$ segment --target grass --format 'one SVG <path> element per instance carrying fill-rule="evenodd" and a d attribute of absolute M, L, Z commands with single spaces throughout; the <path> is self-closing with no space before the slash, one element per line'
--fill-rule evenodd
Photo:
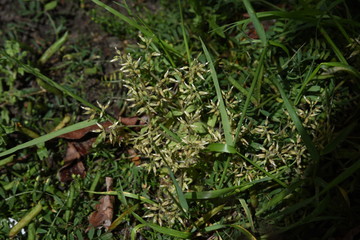
<path fill-rule="evenodd" d="M 355 11 L 357 4 L 343 1 L 307 1 L 290 5 L 280 1 L 275 5 L 267 1 L 179 1 L 133 2 L 111 3 L 107 1 L 92 0 L 67 3 L 61 1 L 39 2 L 18 1 L 17 9 L 7 6 L 18 17 L 32 19 L 27 26 L 17 22 L 4 22 L 0 37 L 2 47 L 0 51 L 0 197 L 0 238 L 39 239 L 307 239 L 355 238 L 360 217 L 358 205 L 359 133 L 359 19 Z M 105 228 L 90 227 L 88 218 L 105 195 L 114 197 L 112 222 Z M 59 139 L 64 133 L 70 134 L 109 120 L 111 127 L 100 126 L 96 132 L 88 132 L 83 139 Z M 70 164 L 74 165 L 82 163 L 86 172 L 68 174 L 72 181 L 60 182 L 62 171 Z M 119 117 L 139 116 L 137 123 L 124 126 Z M 74 22 L 65 16 L 84 16 L 83 23 Z M 112 189 L 105 187 L 105 177 L 113 178 Z M 29 29 L 37 29 L 37 35 L 27 36 Z M 68 160 L 72 153 L 79 157 Z"/>

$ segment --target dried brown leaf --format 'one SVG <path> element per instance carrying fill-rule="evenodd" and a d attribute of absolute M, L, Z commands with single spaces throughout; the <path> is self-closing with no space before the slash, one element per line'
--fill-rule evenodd
<path fill-rule="evenodd" d="M 89 217 L 89 222 L 91 226 L 96 227 L 105 227 L 107 231 L 112 222 L 113 214 L 113 212 L 114 196 L 106 195 L 102 197 L 101 196 L 100 203 L 96 205 L 96 211 L 92 213 Z M 112 182 L 113 182 L 112 178 L 108 177 L 106 177 L 107 192 L 108 191 L 112 191 Z M 88 229 L 89 230 L 90 226 Z"/>
<path fill-rule="evenodd" d="M 86 175 L 85 167 L 84 166 L 82 162 L 83 161 L 75 161 L 68 163 L 58 170 L 58 177 L 61 182 L 68 182 L 72 180 L 72 175 L 80 175 L 80 177 L 84 178 Z"/>

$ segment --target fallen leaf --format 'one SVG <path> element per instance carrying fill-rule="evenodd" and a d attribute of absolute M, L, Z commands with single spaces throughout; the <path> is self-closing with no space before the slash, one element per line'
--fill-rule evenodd
<path fill-rule="evenodd" d="M 58 136 L 58 138 L 70 139 L 74 140 L 83 138 L 85 135 L 89 133 L 100 129 L 100 127 L 96 124 L 93 125 L 88 127 L 87 127 Z M 137 125 L 144 125 L 148 122 L 148 118 L 147 116 L 144 116 L 140 117 L 122 117 L 119 119 L 122 124 L 126 126 Z M 113 123 L 109 121 L 106 121 L 99 124 L 106 130 L 110 127 Z"/>
<path fill-rule="evenodd" d="M 100 197 L 100 203 L 96 205 L 95 209 L 97 210 L 89 216 L 89 221 L 90 225 L 86 231 L 87 231 L 92 227 L 90 226 L 99 228 L 104 227 L 107 231 L 110 226 L 112 222 L 113 216 L 113 210 L 114 196 L 107 195 Z M 112 191 L 112 187 L 113 179 L 109 177 L 106 177 L 106 187 L 107 191 Z"/>
<path fill-rule="evenodd" d="M 127 151 L 130 156 L 129 156 L 132 162 L 137 166 L 141 164 L 141 160 L 139 156 L 135 151 L 135 150 L 131 148 L 127 150 Z"/>
<path fill-rule="evenodd" d="M 58 136 L 58 138 L 62 138 L 67 139 L 74 140 L 83 138 L 85 135 L 96 130 L 98 130 L 101 128 L 96 124 L 93 125 L 88 127 L 87 127 L 74 131 Z M 109 121 L 108 121 L 100 123 L 100 125 L 101 125 L 106 129 L 113 124 Z"/>
<path fill-rule="evenodd" d="M 73 180 L 72 174 L 73 175 L 80 175 L 80 177 L 84 178 L 86 175 L 86 173 L 84 165 L 82 161 L 74 161 L 64 165 L 64 166 L 59 169 L 58 173 L 58 177 L 61 182 L 69 182 Z"/>
<path fill-rule="evenodd" d="M 97 138 L 90 138 L 90 139 L 80 142 L 68 142 L 68 144 L 66 154 L 64 159 L 63 160 L 65 165 L 58 170 L 58 176 L 60 181 L 63 182 L 68 182 L 72 180 L 72 174 L 79 175 L 83 178 L 87 175 L 86 174 L 85 168 L 81 160 L 78 160 L 79 159 L 90 151 L 92 145 L 96 139 Z"/>
<path fill-rule="evenodd" d="M 72 141 L 73 142 L 68 142 L 68 145 L 65 157 L 63 160 L 64 160 L 64 163 L 70 162 L 74 160 L 78 159 L 83 156 L 89 153 L 93 143 L 95 142 L 96 138 L 97 137 L 95 137 L 82 141 L 78 142 Z"/>
<path fill-rule="evenodd" d="M 98 134 L 93 132 L 102 128 L 108 131 L 110 126 L 114 123 L 108 121 L 100 123 L 101 127 L 97 124 L 64 134 L 57 137 L 69 140 L 65 156 L 63 160 L 65 165 L 58 171 L 58 175 L 61 182 L 67 182 L 72 180 L 72 174 L 77 174 L 84 178 L 86 174 L 84 164 L 79 160 L 83 156 L 87 155 L 91 151 L 92 145 L 95 141 Z M 119 119 L 122 124 L 127 126 L 144 125 L 149 121 L 147 116 L 142 117 L 123 117 Z M 140 157 L 138 157 L 134 151 L 129 153 L 131 155 L 135 155 L 130 158 L 136 165 L 140 165 Z M 134 128 L 134 130 L 138 130 L 138 128 Z M 73 164 L 71 163 L 77 161 Z"/>

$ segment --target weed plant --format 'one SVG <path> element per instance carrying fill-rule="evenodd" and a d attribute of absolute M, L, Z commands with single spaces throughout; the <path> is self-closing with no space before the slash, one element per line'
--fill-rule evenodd
<path fill-rule="evenodd" d="M 359 20 L 354 10 L 358 4 L 344 1 L 314 1 L 272 4 L 266 1 L 186 1 L 149 3 L 146 13 L 136 11 L 147 6 L 126 3 L 107 5 L 104 1 L 92 0 L 92 3 L 79 2 L 90 17 L 110 34 L 123 39 L 130 36 L 136 44 L 113 49 L 111 62 L 116 70 L 110 74 L 101 74 L 100 62 L 93 63 L 102 52 L 66 42 L 65 25 L 55 31 L 58 38 L 52 46 L 37 57 L 45 62 L 40 62 L 17 40 L 4 35 L 4 47 L 0 53 L 0 111 L 0 195 L 4 200 L 0 202 L 0 236 L 6 238 L 15 234 L 19 238 L 42 239 L 301 239 L 355 238 L 359 220 L 358 197 L 359 143 L 358 139 L 359 99 Z M 82 157 L 87 171 L 85 178 L 74 176 L 72 183 L 60 183 L 56 175 L 64 152 L 64 141 L 55 137 L 109 120 L 112 124 L 108 130 L 102 128 L 90 153 Z M 109 230 L 89 228 L 88 218 L 100 196 L 115 195 L 114 221 Z M 99 76 L 101 86 L 95 98 L 84 87 L 84 82 L 93 75 Z M 120 123 L 123 116 L 139 116 L 143 124 L 126 127 Z M 52 132 L 65 114 L 72 114 L 69 127 Z M 68 51 L 54 67 L 48 60 L 64 47 Z M 105 176 L 114 178 L 113 191 L 106 192 L 103 187 Z M 59 82 L 44 75 L 53 73 L 55 78 L 63 71 L 68 77 Z M 57 8 L 58 1 L 51 1 L 39 15 Z M 135 165 L 128 153 L 129 148 L 140 158 L 140 165 Z M 23 223 L 23 229 L 11 226 L 10 218 Z M 80 112 L 81 106 L 92 116 L 84 121 L 86 115 Z M 82 70 L 83 74 L 77 75 L 76 70 Z"/>

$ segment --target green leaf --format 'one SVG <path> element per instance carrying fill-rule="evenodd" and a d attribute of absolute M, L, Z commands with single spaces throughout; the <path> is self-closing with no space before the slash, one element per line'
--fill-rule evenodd
<path fill-rule="evenodd" d="M 294 105 L 296 106 L 300 101 L 304 90 L 308 85 L 311 80 L 315 78 L 316 74 L 318 73 L 320 69 L 325 68 L 325 69 L 330 67 L 332 69 L 328 69 L 332 72 L 344 71 L 348 72 L 353 75 L 357 78 L 360 78 L 360 72 L 352 66 L 343 63 L 337 62 L 323 62 L 318 65 L 315 69 L 304 81 L 296 98 L 295 97 Z"/>
<path fill-rule="evenodd" d="M 55 8 L 56 8 L 58 1 L 56 0 L 49 2 L 45 4 L 44 9 L 45 11 L 49 11 L 54 9 Z"/>
<path fill-rule="evenodd" d="M 238 230 L 245 235 L 246 238 L 250 240 L 256 240 L 256 238 L 246 229 L 240 225 L 236 225 L 234 224 L 230 225 L 220 224 L 216 224 L 205 228 L 205 231 L 208 232 L 216 231 L 223 228 L 227 228 L 231 227 L 234 228 Z"/>
<path fill-rule="evenodd" d="M 315 146 L 310 137 L 303 126 L 296 112 L 295 108 L 290 102 L 287 96 L 286 95 L 284 90 L 277 79 L 273 78 L 274 83 L 278 89 L 284 102 L 284 104 L 288 112 L 298 131 L 301 136 L 303 141 L 306 146 L 308 151 L 309 151 L 311 157 L 314 161 L 318 161 L 319 159 L 319 154 Z"/>
<path fill-rule="evenodd" d="M 94 125 L 98 121 L 94 120 L 89 120 L 91 121 L 86 120 L 67 127 L 54 132 L 52 132 L 24 143 L 16 146 L 1 153 L 0 152 L 0 157 L 2 157 L 13 153 L 19 150 L 33 146 L 38 144 L 42 144 L 43 143 L 59 136 L 63 134 L 78 130 L 87 127 Z"/>
<path fill-rule="evenodd" d="M 127 209 L 118 217 L 114 220 L 108 229 L 108 231 L 111 231 L 117 227 L 127 215 L 131 214 L 138 206 L 138 204 L 135 205 Z"/>
<path fill-rule="evenodd" d="M 23 228 L 29 224 L 33 219 L 34 218 L 41 212 L 42 208 L 42 205 L 39 201 L 38 204 L 28 213 L 11 229 L 9 233 L 9 237 L 12 238 L 18 234 L 21 230 Z"/>
<path fill-rule="evenodd" d="M 233 153 L 231 154 L 237 153 L 237 150 L 232 146 L 230 146 L 226 144 L 218 143 L 212 143 L 207 146 L 206 150 L 214 152 L 229 153 Z"/>
<path fill-rule="evenodd" d="M 133 216 L 139 221 L 143 224 L 147 226 L 160 233 L 170 236 L 183 239 L 188 239 L 190 238 L 192 234 L 189 232 L 184 232 L 160 226 L 152 223 L 148 223 L 144 220 L 138 215 L 136 213 L 132 212 Z"/>
<path fill-rule="evenodd" d="M 231 134 L 231 128 L 229 119 L 227 114 L 225 105 L 223 100 L 221 91 L 219 83 L 215 69 L 212 59 L 208 50 L 203 41 L 200 39 L 202 46 L 204 52 L 210 68 L 211 76 L 212 77 L 216 92 L 219 103 L 219 107 L 221 118 L 222 123 L 224 131 L 226 143 L 228 145 L 233 146 L 233 138 Z"/>
<path fill-rule="evenodd" d="M 122 192 L 122 193 L 125 197 L 129 197 L 130 198 L 139 200 L 143 202 L 151 204 L 156 206 L 159 205 L 155 202 L 145 197 L 138 195 L 127 192 Z M 113 195 L 117 196 L 118 195 L 118 191 L 112 191 L 102 192 L 90 191 L 86 191 L 86 192 L 94 194 L 107 195 Z"/>
<path fill-rule="evenodd" d="M 139 224 L 135 226 L 131 231 L 131 240 L 136 240 L 136 234 L 138 230 L 142 228 L 148 226 L 145 224 Z"/>
<path fill-rule="evenodd" d="M 176 134 L 174 133 L 163 125 L 164 124 L 159 124 L 159 125 L 170 138 L 177 143 L 182 143 L 182 139 Z"/>
<path fill-rule="evenodd" d="M 218 206 L 214 208 L 210 211 L 206 213 L 206 214 L 194 222 L 196 223 L 192 224 L 194 225 L 192 232 L 194 232 L 198 229 L 203 225 L 207 223 L 208 223 L 209 220 L 224 208 L 225 204 Z"/>
<path fill-rule="evenodd" d="M 65 32 L 65 34 L 48 48 L 45 52 L 41 57 L 39 60 L 40 65 L 41 64 L 45 64 L 49 58 L 51 58 L 55 53 L 59 51 L 59 50 L 67 40 L 68 38 L 68 32 Z M 55 0 L 54 2 L 56 2 Z"/>
<path fill-rule="evenodd" d="M 196 192 L 188 192 L 184 194 L 185 198 L 191 200 L 200 200 L 213 199 L 217 198 L 226 197 L 235 193 L 241 192 L 246 190 L 258 183 L 263 182 L 269 181 L 272 179 L 268 177 L 266 177 L 261 179 L 250 182 L 237 186 L 215 190 L 210 191 Z"/>
<path fill-rule="evenodd" d="M 39 70 L 32 67 L 23 63 L 17 59 L 9 55 L 3 51 L 0 51 L 1 54 L 10 61 L 14 62 L 20 66 L 27 72 L 34 75 L 35 76 L 48 84 L 53 87 L 54 87 L 59 90 L 64 94 L 69 96 L 83 104 L 85 106 L 87 106 L 101 113 L 101 109 L 100 109 L 86 100 L 70 91 L 65 87 L 55 82 L 49 78 L 42 74 L 41 74 Z M 113 117 L 107 114 L 106 114 L 109 118 L 115 121 L 118 120 Z"/>
<path fill-rule="evenodd" d="M 181 206 L 183 211 L 188 215 L 189 207 L 183 192 L 176 179 L 171 169 L 168 166 L 169 174 L 172 180 L 176 190 L 176 194 L 177 193 L 180 205 Z"/>
<path fill-rule="evenodd" d="M 347 138 L 347 137 L 353 130 L 357 125 L 358 124 L 357 121 L 354 121 L 354 122 L 350 124 L 339 132 L 330 143 L 329 142 L 321 152 L 321 155 L 324 155 L 329 153 L 336 149 L 337 146 Z"/>
<path fill-rule="evenodd" d="M 263 45 L 263 46 L 267 46 L 267 40 L 266 36 L 265 31 L 256 14 L 249 0 L 243 0 L 243 2 L 250 17 L 250 19 L 253 23 L 256 31 Z"/>
<path fill-rule="evenodd" d="M 153 40 L 154 42 L 159 44 L 165 53 L 168 59 L 171 63 L 174 67 L 175 66 L 174 62 L 172 58 L 169 53 L 169 51 L 173 53 L 177 56 L 181 57 L 181 54 L 174 48 L 169 44 L 164 41 L 163 41 L 156 36 L 156 34 L 147 27 L 139 24 L 137 22 L 130 18 L 126 16 L 102 2 L 98 0 L 92 0 L 94 3 L 103 8 L 111 13 L 115 16 L 127 23 L 131 26 L 137 29 L 142 32 L 145 36 Z"/>
<path fill-rule="evenodd" d="M 245 200 L 243 199 L 239 199 L 240 203 L 242 206 L 244 210 L 249 223 L 250 223 L 251 229 L 254 233 L 255 231 L 254 223 L 253 221 L 252 214 Z"/>

